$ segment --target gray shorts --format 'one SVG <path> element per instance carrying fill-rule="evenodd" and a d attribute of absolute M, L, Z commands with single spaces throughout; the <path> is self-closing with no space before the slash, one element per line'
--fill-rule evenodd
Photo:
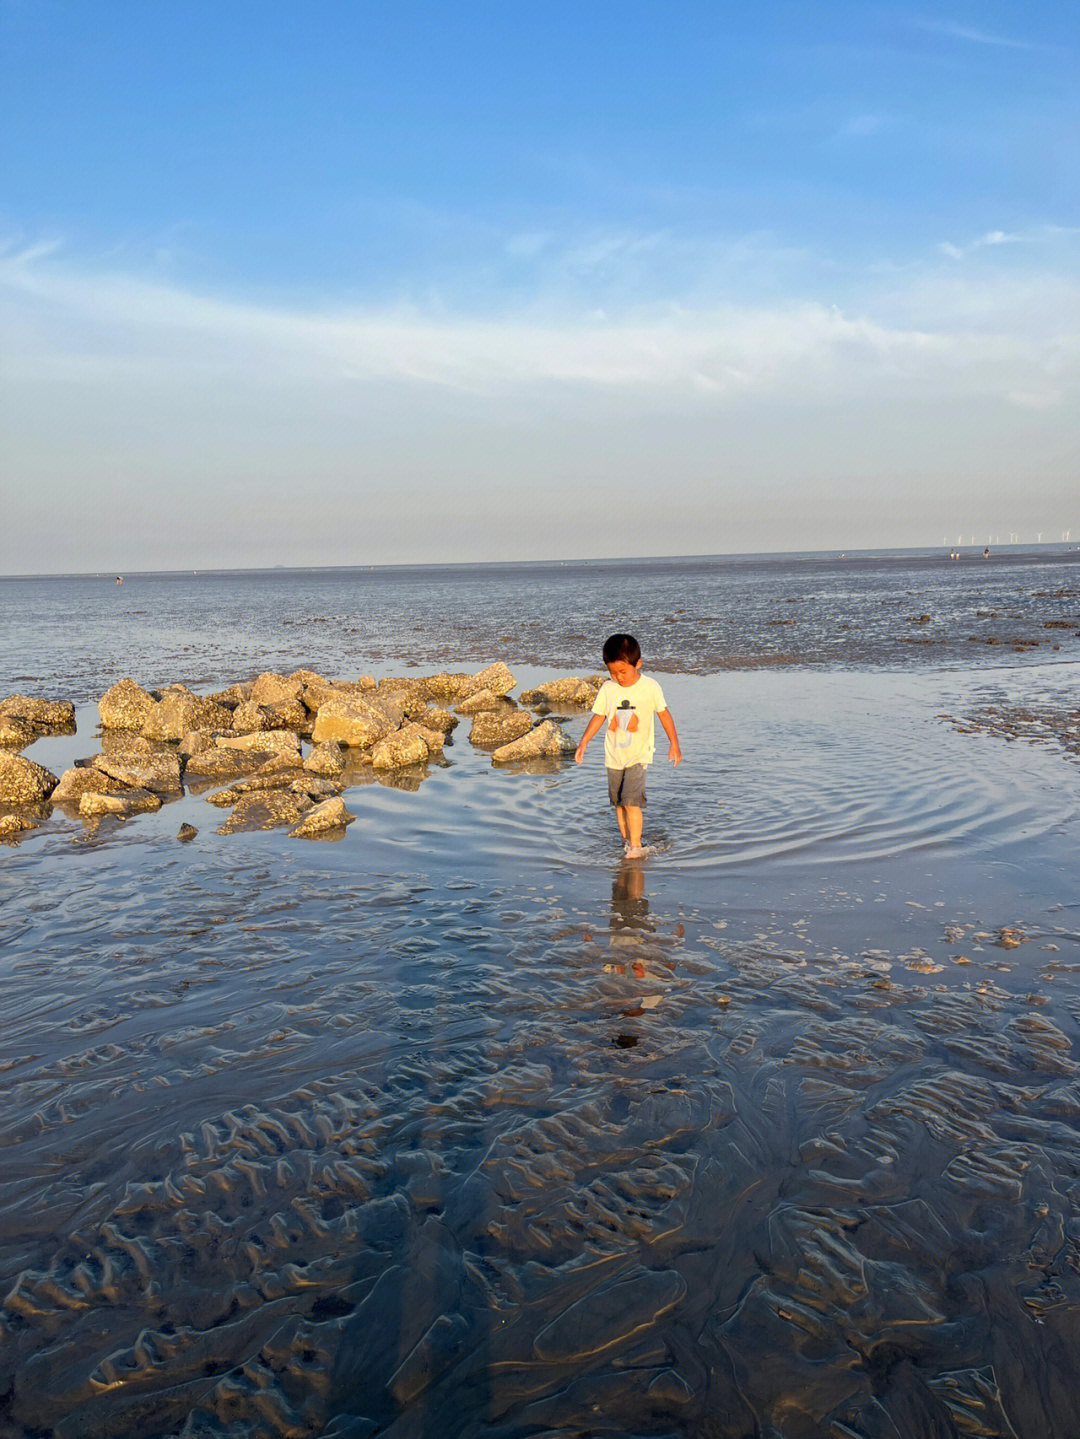
<path fill-rule="evenodd" d="M 610 804 L 642 808 L 646 806 L 645 782 L 647 766 L 643 764 L 636 764 L 625 768 L 607 768 L 609 798 Z"/>

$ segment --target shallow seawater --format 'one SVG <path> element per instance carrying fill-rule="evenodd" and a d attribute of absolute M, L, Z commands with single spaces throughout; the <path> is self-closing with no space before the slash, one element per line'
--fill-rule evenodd
<path fill-rule="evenodd" d="M 1080 911 L 1078 767 L 1056 748 L 959 734 L 941 718 L 995 698 L 1068 697 L 1070 674 L 1050 666 L 992 673 L 755 673 L 663 677 L 687 759 L 672 770 L 659 733 L 642 863 L 621 861 L 596 746 L 586 762 L 502 774 L 462 733 L 415 791 L 370 782 L 345 794 L 357 819 L 338 843 L 303 844 L 276 833 L 217 835 L 222 813 L 194 795 L 92 833 L 63 815 L 0 856 L 0 1094 L 0 1433 L 58 1436 L 580 1436 L 1073 1436 L 1080 1383 Z M 89 714 L 73 739 L 42 741 L 28 752 L 54 768 L 96 748 Z M 175 842 L 181 821 L 200 829 L 191 845 Z"/>
<path fill-rule="evenodd" d="M 120 587 L 111 576 L 0 577 L 0 608 L 16 641 L 0 651 L 0 695 L 19 689 L 87 703 L 127 673 L 149 687 L 180 681 L 197 688 L 271 669 L 287 672 L 304 665 L 332 675 L 391 665 L 444 668 L 448 657 L 471 669 L 505 657 L 513 667 L 529 664 L 590 671 L 596 668 L 598 637 L 632 623 L 651 669 L 676 673 L 806 665 L 856 668 L 970 666 L 1007 659 L 1013 664 L 1080 657 L 1080 547 L 1050 546 L 965 553 L 955 564 L 937 550 L 758 556 L 717 556 L 549 563 L 144 574 L 129 575 Z"/>

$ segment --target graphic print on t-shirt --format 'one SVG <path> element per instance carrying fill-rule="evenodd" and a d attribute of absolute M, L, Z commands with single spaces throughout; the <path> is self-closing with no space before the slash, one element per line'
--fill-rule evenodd
<path fill-rule="evenodd" d="M 627 748 L 632 744 L 632 735 L 637 732 L 639 723 L 637 713 L 635 708 L 628 699 L 623 699 L 622 703 L 616 707 L 608 728 L 614 737 L 615 746 L 620 749 Z"/>
<path fill-rule="evenodd" d="M 593 706 L 593 714 L 604 716 L 606 729 L 604 745 L 605 763 L 608 767 L 624 768 L 637 764 L 649 765 L 654 753 L 654 716 L 666 709 L 662 689 L 651 677 L 640 676 L 631 686 L 621 686 L 611 679 L 602 685 Z"/>

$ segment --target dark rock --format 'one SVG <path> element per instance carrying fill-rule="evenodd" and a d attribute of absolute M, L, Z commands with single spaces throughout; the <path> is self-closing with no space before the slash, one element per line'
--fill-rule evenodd
<path fill-rule="evenodd" d="M 300 795 L 287 791 L 264 791 L 244 794 L 238 799 L 232 814 L 218 829 L 219 835 L 243 831 L 270 829 L 288 824 L 295 825 L 312 806 L 311 800 L 305 795 Z"/>
<path fill-rule="evenodd" d="M 0 747 L 11 750 L 20 750 L 33 743 L 40 735 L 38 729 L 28 721 L 18 717 L 0 714 Z"/>

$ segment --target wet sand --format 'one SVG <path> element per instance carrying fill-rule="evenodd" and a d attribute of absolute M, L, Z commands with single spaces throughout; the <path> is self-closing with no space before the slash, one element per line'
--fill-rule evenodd
<path fill-rule="evenodd" d="M 1060 666 L 980 677 L 764 673 L 664 679 L 688 762 L 652 772 L 644 863 L 621 863 L 599 764 L 502 775 L 460 738 L 415 792 L 373 783 L 347 793 L 357 819 L 340 843 L 304 846 L 275 833 L 216 835 L 218 812 L 197 795 L 91 832 L 63 816 L 1 857 L 0 1434 L 69 1436 L 686 1435 L 787 1438 L 970 1435 L 1071 1439 L 1080 1429 L 1080 886 L 1080 770 L 1060 743 L 1012 744 L 940 718 L 1018 706 L 1058 713 L 1071 684 Z M 28 750 L 52 768 L 95 747 L 83 713 L 78 736 Z M 189 846 L 174 837 L 189 820 L 201 831 Z"/>

